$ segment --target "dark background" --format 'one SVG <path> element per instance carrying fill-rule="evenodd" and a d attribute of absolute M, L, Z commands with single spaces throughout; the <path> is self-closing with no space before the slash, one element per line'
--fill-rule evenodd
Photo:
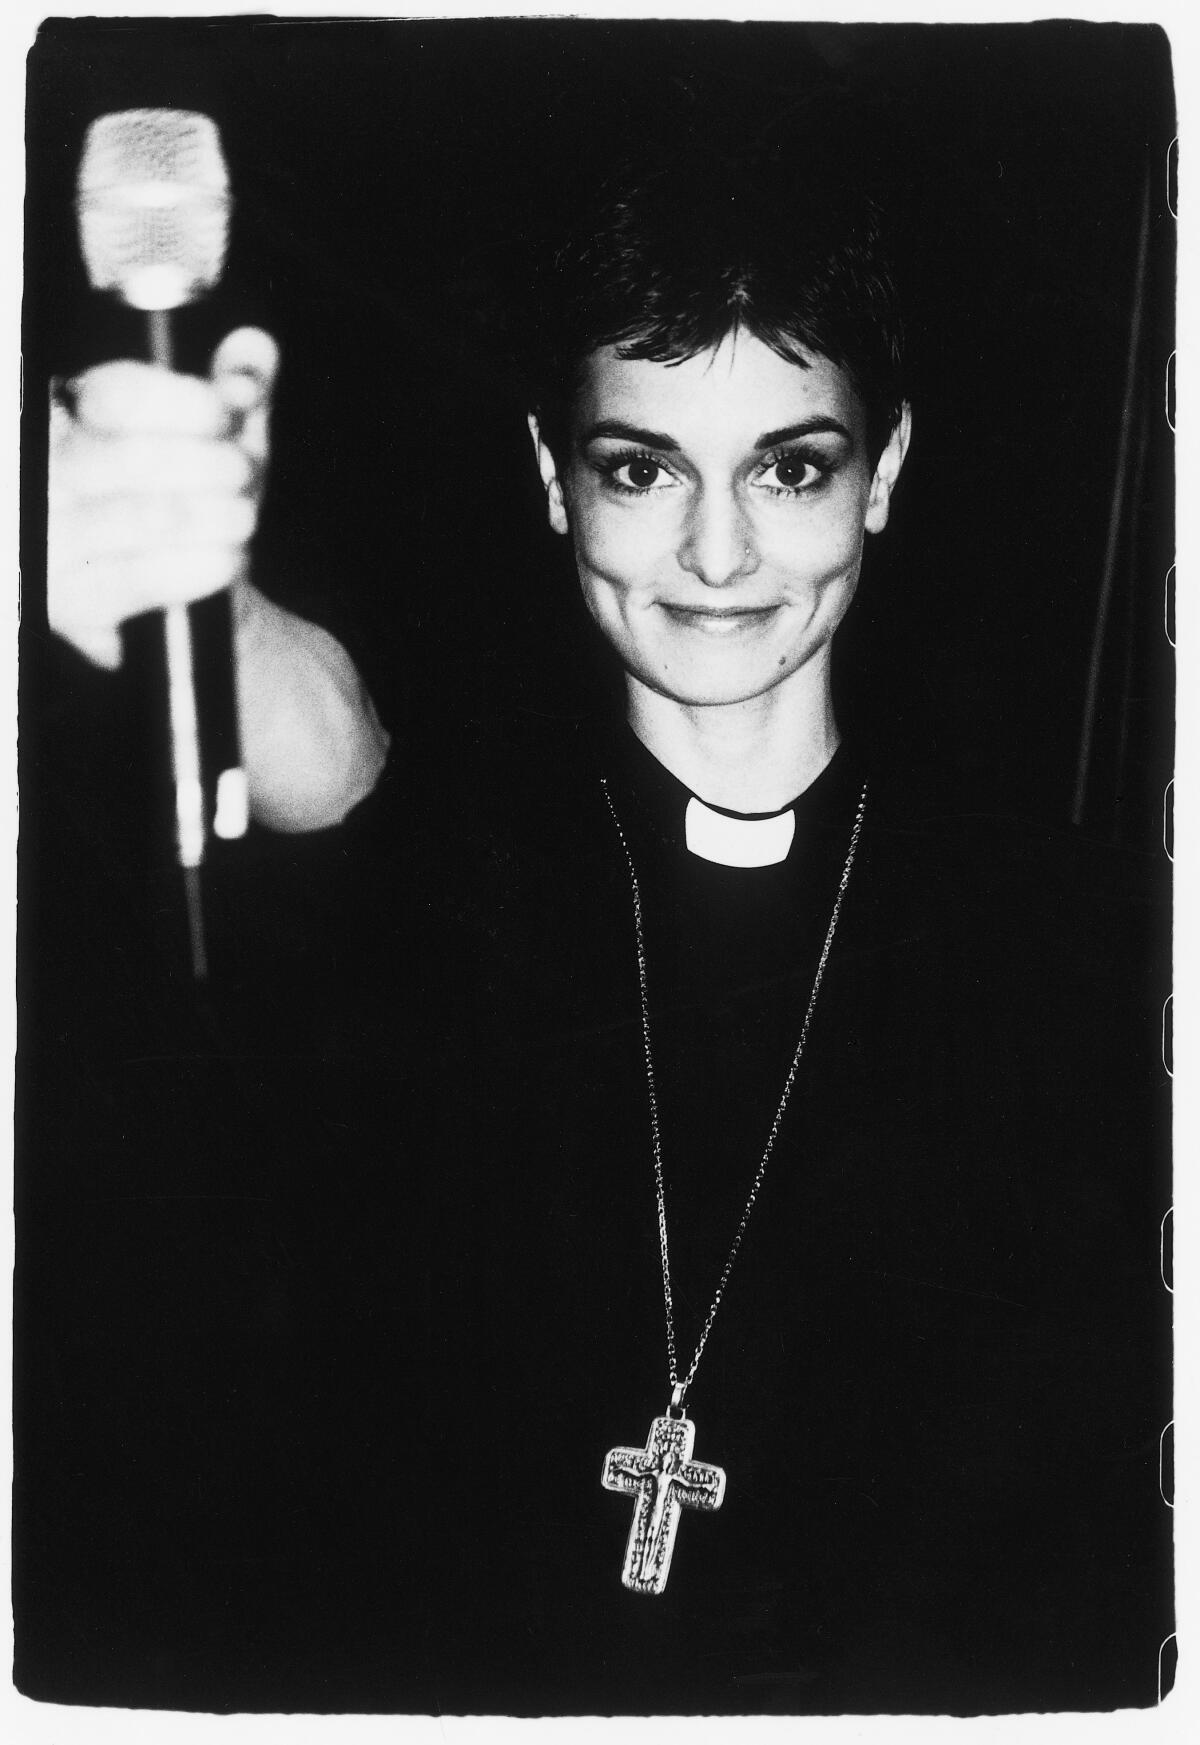
<path fill-rule="evenodd" d="M 202 109 L 219 122 L 237 201 L 228 270 L 213 297 L 177 320 L 181 359 L 197 370 L 230 326 L 262 322 L 284 348 L 257 576 L 271 593 L 335 628 L 351 649 L 407 756 L 439 765 L 446 722 L 468 718 L 480 735 L 515 709 L 571 722 L 590 706 L 600 682 L 564 544 L 548 532 L 505 338 L 519 317 L 520 259 L 615 157 L 690 133 L 735 144 L 848 103 L 861 115 L 861 148 L 894 215 L 915 332 L 914 443 L 887 534 L 870 544 L 860 596 L 840 637 L 840 705 L 857 731 L 903 757 L 949 766 L 964 806 L 1068 824 L 1162 875 L 1162 796 L 1171 768 L 1174 667 L 1163 618 L 1173 547 L 1171 438 L 1162 407 L 1173 328 L 1174 223 L 1167 202 L 1168 149 L 1174 130 L 1168 42 L 1156 28 L 1057 24 L 1009 27 L 805 26 L 518 21 L 411 23 L 71 20 L 46 23 L 30 59 L 26 260 L 20 879 L 15 1583 L 21 1687 L 61 1700 L 106 1700 L 105 1670 L 145 1636 L 136 1572 L 156 1541 L 180 1546 L 180 1617 L 193 1605 L 185 1546 L 204 1543 L 205 1497 L 177 1513 L 193 1448 L 237 1490 L 241 1428 L 285 1422 L 292 1383 L 271 1358 L 290 1261 L 262 1213 L 264 1120 L 303 1056 L 302 1021 L 332 997 L 307 943 L 321 922 L 321 846 L 259 834 L 214 857 L 206 889 L 216 976 L 209 990 L 193 988 L 170 835 L 148 625 L 132 629 L 126 673 L 100 676 L 46 635 L 42 598 L 46 379 L 143 348 L 139 320 L 89 292 L 75 242 L 74 185 L 86 124 L 107 110 L 158 105 Z M 179 1668 L 142 1665 L 142 1701 L 170 1701 Z"/>

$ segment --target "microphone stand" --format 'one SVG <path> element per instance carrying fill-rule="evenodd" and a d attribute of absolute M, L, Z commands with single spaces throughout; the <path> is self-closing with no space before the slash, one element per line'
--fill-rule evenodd
<path fill-rule="evenodd" d="M 204 929 L 200 874 L 205 842 L 204 803 L 191 627 L 187 605 L 166 606 L 163 617 L 173 784 L 175 797 L 177 856 L 183 876 L 193 977 L 198 981 L 207 980 L 208 968 Z M 169 310 L 152 310 L 146 313 L 150 356 L 154 364 L 169 371 L 175 366 Z"/>

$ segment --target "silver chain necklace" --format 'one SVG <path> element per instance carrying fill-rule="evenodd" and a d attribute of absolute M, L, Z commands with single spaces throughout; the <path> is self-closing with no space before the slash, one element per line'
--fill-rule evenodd
<path fill-rule="evenodd" d="M 647 971 L 640 886 L 633 857 L 606 780 L 602 775 L 600 784 L 626 859 L 632 890 L 641 1018 L 650 1115 L 671 1398 L 667 1414 L 654 1419 L 644 1448 L 618 1447 L 608 1452 L 602 1475 L 603 1487 L 634 1497 L 635 1504 L 622 1575 L 624 1586 L 638 1592 L 661 1594 L 666 1586 L 681 1510 L 686 1507 L 712 1513 L 722 1505 L 726 1478 L 723 1468 L 691 1459 L 696 1426 L 684 1413 L 683 1399 L 695 1376 L 762 1185 L 793 1090 L 858 847 L 866 807 L 867 783 L 863 783 L 848 849 L 801 1030 L 760 1161 L 688 1370 L 681 1381 L 678 1374 L 659 1114 L 651 1038 Z"/>

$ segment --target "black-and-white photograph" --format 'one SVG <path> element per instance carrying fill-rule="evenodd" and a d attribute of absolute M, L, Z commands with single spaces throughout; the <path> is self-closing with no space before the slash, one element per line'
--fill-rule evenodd
<path fill-rule="evenodd" d="M 382 19 L 47 18 L 27 66 L 15 1228 L 13 1593 L 16 1691 L 40 1704 L 227 1713 L 550 1716 L 989 1715 L 1152 1708 L 1174 1684 L 1170 907 L 1174 693 L 1175 90 L 1170 36 L 1154 23 L 929 24 L 511 17 Z"/>

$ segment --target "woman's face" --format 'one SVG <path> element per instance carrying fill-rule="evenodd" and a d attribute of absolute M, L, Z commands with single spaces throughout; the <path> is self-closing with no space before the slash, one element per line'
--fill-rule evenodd
<path fill-rule="evenodd" d="M 814 354 L 807 368 L 788 362 L 750 334 L 727 335 L 718 348 L 675 365 L 619 358 L 611 346 L 591 354 L 572 416 L 568 452 L 558 464 L 532 427 L 555 530 L 571 534 L 585 602 L 633 680 L 685 705 L 738 703 L 827 674 L 830 640 L 854 596 L 865 532 L 882 529 L 907 439 L 907 416 L 874 470 L 868 461 L 864 408 L 841 370 Z"/>

